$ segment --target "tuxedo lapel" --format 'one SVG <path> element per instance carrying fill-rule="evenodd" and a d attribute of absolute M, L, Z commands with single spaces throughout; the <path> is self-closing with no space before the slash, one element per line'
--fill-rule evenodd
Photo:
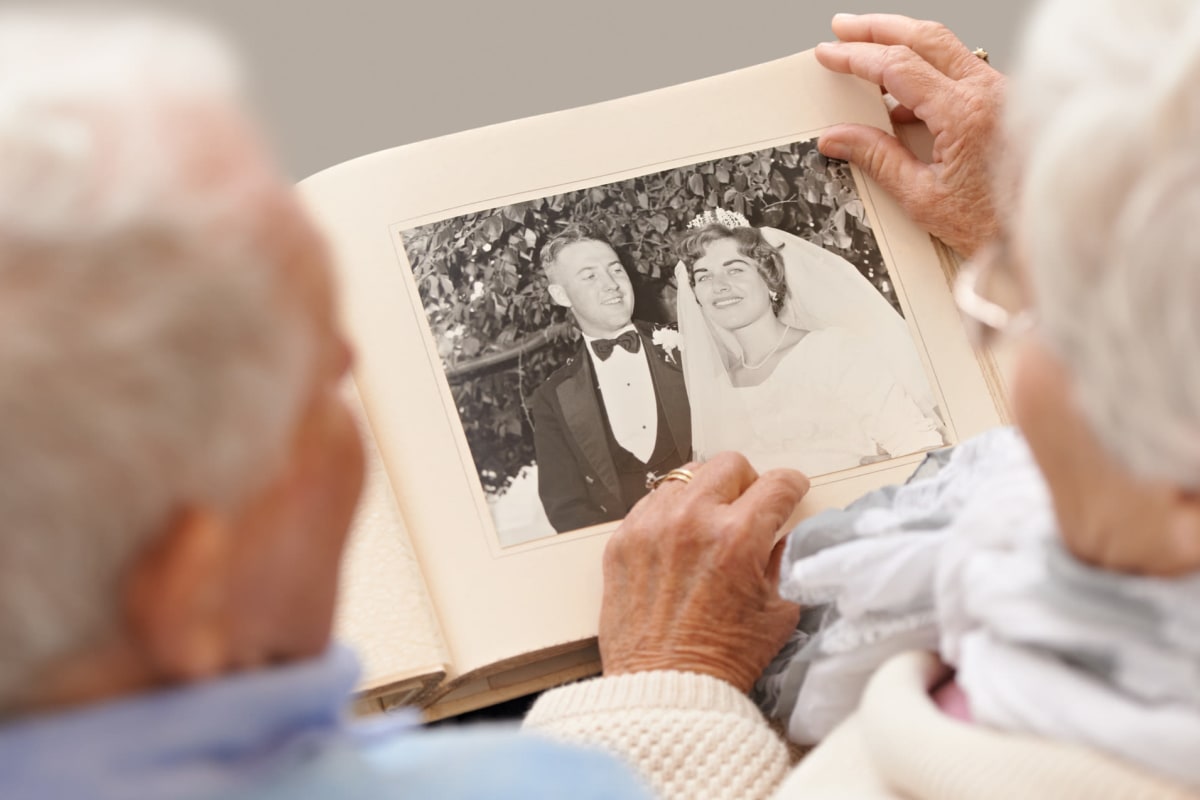
<path fill-rule="evenodd" d="M 577 356 L 578 369 L 558 386 L 556 392 L 565 423 L 581 452 L 588 461 L 603 486 L 617 498 L 621 497 L 619 481 L 604 431 L 601 406 L 595 390 L 590 356 L 582 348 Z"/>
<path fill-rule="evenodd" d="M 656 394 L 665 414 L 671 434 L 675 442 L 679 453 L 690 459 L 692 451 L 690 407 L 681 369 L 667 363 L 664 356 L 654 344 L 650 334 L 638 326 L 648 359 Z"/>

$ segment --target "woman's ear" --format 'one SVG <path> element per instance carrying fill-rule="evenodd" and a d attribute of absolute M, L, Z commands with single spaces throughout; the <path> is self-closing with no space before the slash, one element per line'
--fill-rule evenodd
<path fill-rule="evenodd" d="M 1200 569 L 1200 492 L 1192 491 L 1178 491 L 1173 499 L 1166 526 L 1166 544 L 1169 549 L 1167 563 L 1172 565 L 1172 574 L 1181 575 Z"/>
<path fill-rule="evenodd" d="M 226 670 L 232 654 L 229 605 L 232 549 L 229 530 L 221 518 L 206 510 L 188 509 L 176 514 L 166 530 L 135 560 L 125 578 L 122 595 L 127 633 L 133 646 L 145 660 L 147 669 L 164 683 L 185 682 L 213 676 Z"/>

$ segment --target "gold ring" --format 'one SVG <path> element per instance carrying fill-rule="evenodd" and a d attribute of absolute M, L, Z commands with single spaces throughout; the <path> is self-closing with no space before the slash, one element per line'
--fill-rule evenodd
<path fill-rule="evenodd" d="M 989 60 L 989 54 L 987 50 L 982 48 L 977 48 L 972 51 L 972 55 L 973 55 L 981 60 L 986 63 L 990 63 Z"/>
<path fill-rule="evenodd" d="M 688 483 L 695 477 L 692 471 L 682 468 L 677 468 L 671 470 L 665 474 L 660 476 L 653 473 L 648 473 L 646 481 L 646 488 L 652 490 L 657 488 L 664 483 L 673 480 L 677 480 L 684 483 Z"/>

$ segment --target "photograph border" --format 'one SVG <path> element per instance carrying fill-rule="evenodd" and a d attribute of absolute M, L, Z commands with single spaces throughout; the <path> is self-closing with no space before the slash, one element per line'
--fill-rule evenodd
<path fill-rule="evenodd" d="M 403 286 L 410 309 L 419 318 L 427 364 L 436 378 L 443 409 L 454 435 L 459 465 L 471 489 L 477 518 L 481 524 L 493 560 L 515 556 L 534 550 L 610 533 L 620 525 L 619 520 L 511 545 L 501 543 L 449 384 L 402 239 L 402 232 L 450 218 L 589 188 L 723 158 L 816 139 L 827 128 L 819 128 L 654 163 L 637 165 L 626 170 L 604 173 L 568 182 L 533 188 L 446 208 L 391 223 L 388 229 L 398 263 L 404 276 Z M 886 234 L 880 225 L 874 185 L 851 163 L 851 172 L 908 328 L 941 411 L 949 446 L 960 441 L 952 410 L 948 405 L 941 379 L 933 370 L 925 335 L 913 310 L 902 267 Z M 812 487 L 825 486 L 910 464 L 915 465 L 925 458 L 925 450 L 863 466 L 825 474 L 812 479 Z"/>

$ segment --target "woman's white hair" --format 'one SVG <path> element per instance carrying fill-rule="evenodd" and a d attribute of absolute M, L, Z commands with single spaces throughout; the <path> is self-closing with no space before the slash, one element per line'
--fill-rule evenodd
<path fill-rule="evenodd" d="M 1072 372 L 1078 401 L 1098 437 L 1137 475 L 1200 489 L 1200 4 L 1192 0 L 1050 0 L 1037 11 L 1026 34 L 1019 67 L 1010 86 L 1008 140 L 1020 172 L 1013 226 L 1029 259 L 1046 338 Z"/>
<path fill-rule="evenodd" d="M 229 511 L 279 473 L 308 385 L 314 332 L 297 302 L 284 302 L 284 264 L 266 243 L 273 213 L 263 199 L 282 185 L 240 119 L 236 71 L 226 50 L 208 35 L 181 23 L 132 17 L 119 19 L 0 15 L 0 654 L 0 710 L 35 680 L 37 669 L 111 632 L 118 623 L 118 591 L 122 570 L 178 510 L 192 503 Z"/>

